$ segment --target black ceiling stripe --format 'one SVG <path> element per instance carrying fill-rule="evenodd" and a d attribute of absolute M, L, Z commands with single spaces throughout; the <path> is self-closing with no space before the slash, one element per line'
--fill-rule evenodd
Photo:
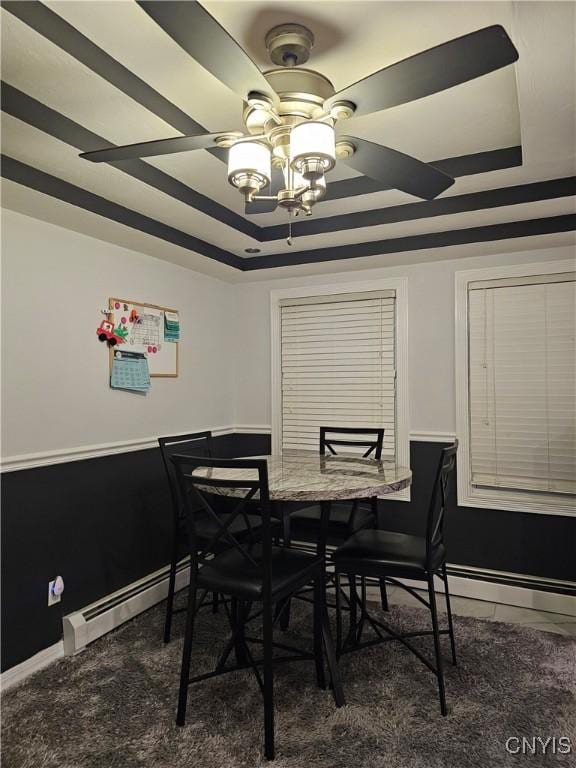
<path fill-rule="evenodd" d="M 124 207 L 7 156 L 1 156 L 2 176 L 25 186 L 120 223 L 244 271 L 248 271 L 301 264 L 306 264 L 376 255 L 514 238 L 576 230 L 576 215 L 572 214 L 434 233 L 297 252 L 275 254 L 245 259 L 153 219 Z"/>
<path fill-rule="evenodd" d="M 454 214 L 470 211 L 493 208 L 570 196 L 576 194 L 576 176 L 567 178 L 519 185 L 436 199 L 431 201 L 412 203 L 324 218 L 308 219 L 293 225 L 292 230 L 294 236 L 307 236 L 357 228 L 374 226 Z M 262 234 L 262 241 L 270 241 L 286 237 L 286 225 L 278 225 L 265 228 Z"/>
<path fill-rule="evenodd" d="M 196 121 L 123 65 L 95 44 L 64 19 L 37 0 L 5 0 L 1 6 L 101 77 L 185 135 L 205 132 L 206 128 Z M 226 161 L 221 151 L 215 148 L 207 151 L 222 162 Z"/>
<path fill-rule="evenodd" d="M 516 146 L 501 149 L 433 161 L 429 163 L 439 170 L 455 178 L 468 175 L 473 175 L 522 165 L 522 146 Z M 332 200 L 383 191 L 388 191 L 393 189 L 369 178 L 360 176 L 342 180 L 328 184 L 326 199 Z"/>
<path fill-rule="evenodd" d="M 522 166 L 522 146 L 515 146 L 495 150 L 433 161 L 431 165 L 454 178 L 470 175 L 474 175 L 514 167 Z M 385 191 L 389 191 L 393 188 L 364 176 L 355 177 L 328 183 L 326 200 L 334 200 Z M 258 200 L 249 205 L 249 215 L 269 212 L 265 205 L 258 211 Z M 268 238 L 264 235 L 263 240 L 276 238 Z"/>
<path fill-rule="evenodd" d="M 134 211 L 23 163 L 4 154 L 1 159 L 1 170 L 2 176 L 15 182 L 109 219 L 208 257 L 216 261 L 241 269 L 243 264 L 243 259 L 214 245 Z"/>
<path fill-rule="evenodd" d="M 62 141 L 83 151 L 87 151 L 115 146 L 110 142 L 54 110 L 8 84 L 2 83 L 1 94 L 2 110 L 16 118 Z M 254 224 L 208 197 L 189 187 L 168 174 L 141 160 L 113 162 L 112 166 L 127 174 L 205 214 L 257 240 L 260 240 L 260 228 Z M 79 158 L 78 163 L 88 162 Z"/>
<path fill-rule="evenodd" d="M 65 20 L 40 2 L 33 0 L 22 2 L 15 0 L 9 0 L 2 3 L 2 7 L 103 78 L 179 131 L 185 134 L 192 134 L 205 131 L 205 128 L 95 44 Z M 66 84 L 62 82 L 62 87 L 66 89 Z"/>
<path fill-rule="evenodd" d="M 522 162 L 522 146 L 515 146 L 490 151 L 432 161 L 430 164 L 439 170 L 455 178 L 463 176 L 472 175 L 521 166 Z M 328 183 L 326 200 L 333 200 L 384 191 L 389 191 L 393 188 L 364 176 L 357 176 L 352 178 L 337 181 Z"/>
<path fill-rule="evenodd" d="M 244 259 L 243 271 L 245 271 L 356 258 L 367 256 L 377 255 L 492 241 L 576 230 L 576 214 L 558 216 L 492 225 L 411 236 L 289 253 L 280 253 Z"/>

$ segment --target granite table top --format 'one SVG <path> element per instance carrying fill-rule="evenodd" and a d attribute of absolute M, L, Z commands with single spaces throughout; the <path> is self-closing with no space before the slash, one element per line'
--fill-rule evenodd
<path fill-rule="evenodd" d="M 404 489 L 411 484 L 412 474 L 409 468 L 397 465 L 394 461 L 369 459 L 349 455 L 321 456 L 313 451 L 286 451 L 280 455 L 254 456 L 249 458 L 265 458 L 268 466 L 270 501 L 327 501 L 353 499 L 364 499 L 376 496 L 383 496 Z M 196 477 L 204 473 L 212 478 L 223 479 L 256 479 L 256 471 L 247 469 L 215 469 L 195 470 Z M 236 489 L 212 487 L 209 491 L 223 495 L 244 494 Z"/>

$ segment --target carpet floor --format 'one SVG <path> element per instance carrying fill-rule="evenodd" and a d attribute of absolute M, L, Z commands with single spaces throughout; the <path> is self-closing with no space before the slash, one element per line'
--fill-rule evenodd
<path fill-rule="evenodd" d="M 316 689 L 313 662 L 279 664 L 275 680 L 277 768 L 485 768 L 575 766 L 576 743 L 576 639 L 505 624 L 455 616 L 459 666 L 449 664 L 449 646 L 444 638 L 449 717 L 440 716 L 435 678 L 419 661 L 395 642 L 346 656 L 341 664 L 348 705 L 337 711 L 329 692 Z M 174 724 L 184 616 L 177 616 L 173 643 L 162 645 L 163 604 L 101 639 L 77 656 L 61 660 L 4 694 L 2 710 L 2 767 L 7 768 L 247 768 L 266 764 L 262 756 L 262 708 L 259 690 L 252 673 L 243 671 L 200 683 L 190 689 L 188 721 L 182 729 Z M 193 664 L 195 670 L 207 669 L 218 653 L 225 632 L 224 617 L 206 611 L 199 622 Z M 550 742 L 545 755 L 508 754 L 505 744 L 509 737 L 563 737 L 571 738 L 572 754 L 553 754 Z M 427 627 L 427 611 L 394 606 L 389 620 L 407 630 Z M 311 616 L 304 604 L 296 610 L 288 636 L 293 641 L 311 634 Z M 421 640 L 422 647 L 432 648 L 428 639 Z"/>

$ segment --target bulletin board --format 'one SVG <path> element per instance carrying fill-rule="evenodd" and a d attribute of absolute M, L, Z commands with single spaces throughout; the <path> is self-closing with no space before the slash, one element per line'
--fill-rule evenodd
<path fill-rule="evenodd" d="M 165 307 L 118 298 L 109 298 L 109 319 L 114 323 L 114 327 L 122 327 L 127 333 L 125 342 L 115 347 L 110 347 L 110 369 L 111 375 L 115 349 L 130 352 L 144 353 L 147 359 L 150 377 L 177 377 L 179 370 L 179 341 L 165 341 L 165 312 L 177 315 L 179 311 Z"/>

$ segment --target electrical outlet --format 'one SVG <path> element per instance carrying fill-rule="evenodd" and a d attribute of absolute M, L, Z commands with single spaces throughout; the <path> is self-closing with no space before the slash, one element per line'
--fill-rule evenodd
<path fill-rule="evenodd" d="M 61 600 L 61 591 L 55 590 L 55 586 L 57 581 L 60 577 L 56 577 L 55 579 L 49 582 L 48 589 L 48 606 L 51 606 L 60 602 Z"/>

